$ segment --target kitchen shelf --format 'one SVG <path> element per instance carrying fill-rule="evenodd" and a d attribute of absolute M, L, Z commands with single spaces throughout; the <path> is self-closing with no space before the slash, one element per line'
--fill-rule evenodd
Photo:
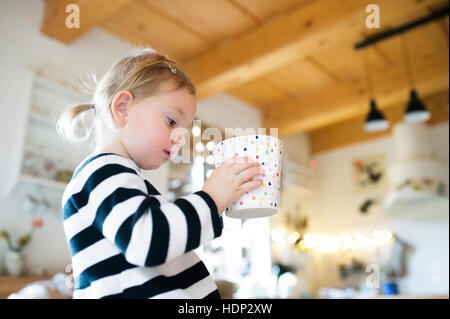
<path fill-rule="evenodd" d="M 53 122 L 50 116 L 50 115 L 44 113 L 40 111 L 33 109 L 31 109 L 30 112 L 30 117 L 31 119 L 41 123 L 42 124 L 50 126 L 54 125 L 53 124 Z"/>
<path fill-rule="evenodd" d="M 12 136 L 14 148 L 11 152 L 12 162 L 7 182 L 6 195 L 16 198 L 19 210 L 24 199 L 33 198 L 40 202 L 49 204 L 47 210 L 55 211 L 60 209 L 61 197 L 68 183 L 53 178 L 62 173 L 65 177 L 72 172 L 78 164 L 89 152 L 89 145 L 73 145 L 64 141 L 55 128 L 57 114 L 70 105 L 89 102 L 90 97 L 42 78 L 29 72 L 27 77 L 23 84 L 24 90 L 24 103 L 18 106 L 22 111 L 24 115 L 17 124 L 17 131 Z"/>
<path fill-rule="evenodd" d="M 26 183 L 33 184 L 39 186 L 51 188 L 57 190 L 63 190 L 67 187 L 67 183 L 59 181 L 54 180 L 47 178 L 35 176 L 24 174 L 23 173 L 20 177 L 20 181 Z"/>

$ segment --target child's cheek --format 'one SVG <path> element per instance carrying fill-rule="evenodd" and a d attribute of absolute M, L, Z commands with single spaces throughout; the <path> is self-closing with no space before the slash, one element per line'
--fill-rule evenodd
<path fill-rule="evenodd" d="M 158 130 L 153 130 L 152 134 L 147 135 L 147 140 L 148 146 L 151 151 L 161 151 L 171 146 L 170 140 L 170 136 L 169 135 L 165 129 L 156 129 Z"/>

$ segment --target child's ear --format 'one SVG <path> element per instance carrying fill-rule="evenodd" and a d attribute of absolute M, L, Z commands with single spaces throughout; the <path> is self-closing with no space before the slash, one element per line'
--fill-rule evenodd
<path fill-rule="evenodd" d="M 127 90 L 121 90 L 115 94 L 111 103 L 111 109 L 113 117 L 117 124 L 121 126 L 126 124 L 127 120 L 127 115 L 128 115 L 127 111 L 129 106 L 130 106 L 134 99 L 132 93 Z"/>

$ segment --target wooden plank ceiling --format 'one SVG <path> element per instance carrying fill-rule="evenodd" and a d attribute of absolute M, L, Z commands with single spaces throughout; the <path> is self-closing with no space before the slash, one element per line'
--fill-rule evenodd
<path fill-rule="evenodd" d="M 313 154 L 391 134 L 390 130 L 373 134 L 366 133 L 362 130 L 365 115 L 368 110 L 368 91 L 363 55 L 370 61 L 374 93 L 378 104 L 392 124 L 401 121 L 409 92 L 407 69 L 402 48 L 402 36 L 391 38 L 359 51 L 353 50 L 354 44 L 370 36 L 404 24 L 442 8 L 448 7 L 449 0 L 378 0 L 382 29 L 368 29 L 365 25 L 367 1 L 358 0 L 112 0 L 47 0 L 41 31 L 67 44 L 71 43 L 95 26 L 103 29 L 136 45 L 150 46 L 182 64 L 198 86 L 200 99 L 222 91 L 230 94 L 263 111 L 265 128 L 278 127 L 280 136 L 304 132 L 310 135 Z M 432 113 L 429 124 L 448 121 L 449 67 L 449 17 L 409 30 L 405 35 L 410 50 L 412 69 L 417 91 Z M 64 9 L 68 3 L 78 4 L 80 8 L 81 29 L 68 29 L 63 27 L 67 14 Z"/>

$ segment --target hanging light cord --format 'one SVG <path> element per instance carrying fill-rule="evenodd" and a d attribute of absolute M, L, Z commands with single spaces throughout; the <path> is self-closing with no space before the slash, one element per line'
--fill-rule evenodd
<path fill-rule="evenodd" d="M 405 58 L 407 71 L 408 75 L 409 84 L 412 90 L 413 89 L 415 88 L 414 80 L 412 72 L 412 67 L 411 60 L 409 52 L 408 47 L 406 36 L 403 32 L 402 37 L 403 49 Z"/>
<path fill-rule="evenodd" d="M 370 65 L 368 57 L 363 52 L 362 54 L 366 71 L 366 75 L 369 92 L 368 91 L 370 99 L 373 100 L 374 98 L 374 90 L 372 81 Z M 367 55 L 369 55 L 369 50 L 365 50 L 367 51 Z"/>

